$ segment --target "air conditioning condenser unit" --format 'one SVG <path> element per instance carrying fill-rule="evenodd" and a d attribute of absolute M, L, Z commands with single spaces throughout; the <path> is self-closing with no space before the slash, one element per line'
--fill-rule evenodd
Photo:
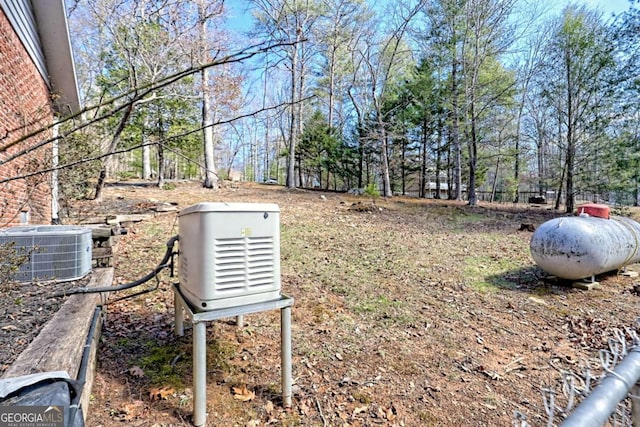
<path fill-rule="evenodd" d="M 37 226 L 17 226 L 0 230 L 0 244 L 12 244 L 17 257 L 27 256 L 26 261 L 19 265 L 19 269 L 11 278 L 20 282 L 43 281 L 68 281 L 80 279 L 91 271 L 92 253 L 92 230 L 85 227 L 66 225 L 39 225 Z"/>

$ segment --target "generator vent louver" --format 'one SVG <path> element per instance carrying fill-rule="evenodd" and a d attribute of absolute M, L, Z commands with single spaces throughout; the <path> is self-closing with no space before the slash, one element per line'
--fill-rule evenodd
<path fill-rule="evenodd" d="M 20 265 L 18 271 L 13 274 L 12 279 L 21 282 L 44 281 L 68 281 L 80 279 L 90 272 L 92 255 L 92 231 L 86 227 L 54 225 L 42 225 L 40 226 L 18 226 L 0 230 L 0 244 L 6 245 L 11 244 L 16 256 L 28 256 L 26 260 Z"/>
<path fill-rule="evenodd" d="M 250 292 L 259 288 L 271 286 L 274 281 L 274 243 L 272 237 L 262 238 L 238 238 L 214 239 L 214 287 L 221 292 L 242 289 Z"/>

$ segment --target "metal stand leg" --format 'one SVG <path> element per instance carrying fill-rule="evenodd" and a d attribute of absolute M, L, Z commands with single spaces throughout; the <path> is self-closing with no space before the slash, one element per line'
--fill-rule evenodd
<path fill-rule="evenodd" d="M 206 383 L 207 377 L 206 354 L 207 349 L 206 336 L 206 324 L 211 321 L 236 316 L 236 321 L 239 326 L 243 326 L 243 315 L 262 312 L 269 310 L 280 309 L 281 313 L 281 379 L 283 407 L 288 408 L 292 407 L 292 360 L 291 349 L 292 345 L 291 326 L 291 308 L 294 302 L 293 298 L 282 295 L 279 299 L 237 306 L 227 307 L 214 310 L 195 312 L 180 293 L 178 286 L 174 284 L 175 324 L 175 332 L 178 336 L 183 334 L 185 317 L 188 317 L 192 325 L 193 335 L 192 341 L 193 361 L 193 424 L 197 427 L 206 426 L 207 412 Z"/>
<path fill-rule="evenodd" d="M 292 405 L 292 374 L 291 351 L 291 306 L 281 308 L 281 374 L 282 392 L 283 406 L 289 409 Z"/>
<path fill-rule="evenodd" d="M 180 336 L 184 336 L 184 312 L 182 304 L 176 291 L 174 291 L 174 321 L 175 335 Z"/>
<path fill-rule="evenodd" d="M 206 419 L 206 340 L 206 322 L 193 323 L 193 391 L 194 395 L 193 408 L 193 421 L 195 426 L 201 426 L 205 425 Z"/>

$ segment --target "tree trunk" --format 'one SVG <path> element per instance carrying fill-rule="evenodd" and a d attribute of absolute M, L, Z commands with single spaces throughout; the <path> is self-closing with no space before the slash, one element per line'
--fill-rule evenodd
<path fill-rule="evenodd" d="M 358 157 L 358 175 L 357 188 L 359 189 L 363 188 L 364 162 L 365 161 L 364 156 L 364 144 L 361 138 L 358 138 L 358 145 L 357 149 Z M 351 87 L 347 90 L 347 94 L 351 101 L 355 111 L 357 120 L 356 121 L 356 130 L 359 134 L 362 127 L 362 114 L 359 108 L 351 91 Z"/>
<path fill-rule="evenodd" d="M 539 195 L 543 195 L 545 190 L 544 185 L 544 176 L 545 172 L 544 163 L 544 138 L 541 133 L 543 131 L 539 130 L 538 133 L 537 150 L 538 183 L 538 189 Z"/>
<path fill-rule="evenodd" d="M 297 77 L 298 45 L 296 44 L 292 46 L 291 61 L 291 94 L 290 117 L 289 144 L 289 149 L 288 164 L 286 184 L 286 188 L 296 188 L 295 165 L 296 158 L 295 154 L 297 143 L 297 108 L 296 104 L 297 88 Z"/>
<path fill-rule="evenodd" d="M 567 167 L 566 160 L 562 168 L 560 180 L 557 191 L 557 195 L 554 207 L 557 210 L 559 210 L 560 205 L 562 197 L 562 190 L 564 183 L 565 174 Z"/>
<path fill-rule="evenodd" d="M 477 203 L 475 183 L 476 182 L 477 160 L 477 135 L 475 111 L 475 101 L 473 93 L 476 87 L 472 86 L 471 90 L 472 90 L 470 105 L 471 126 L 471 140 L 469 143 L 469 180 L 467 192 L 468 198 L 468 204 L 474 207 Z"/>
<path fill-rule="evenodd" d="M 633 176 L 634 188 L 633 192 L 634 194 L 634 206 L 640 206 L 640 173 L 639 175 L 637 168 Z M 640 144 L 640 139 L 636 138 L 636 139 Z M 640 147 L 638 147 L 638 151 L 640 151 Z"/>
<path fill-rule="evenodd" d="M 440 143 L 443 137 L 443 129 L 444 127 L 442 118 L 440 118 L 438 122 L 438 137 L 436 145 L 436 154 L 435 177 L 435 198 L 440 200 L 441 185 L 440 181 L 442 148 L 441 149 Z"/>
<path fill-rule="evenodd" d="M 203 187 L 211 189 L 218 189 L 218 182 L 215 165 L 214 152 L 213 123 L 210 102 L 210 88 L 208 82 L 208 72 L 206 68 L 202 72 L 202 99 L 203 103 L 202 108 L 202 122 L 204 137 L 204 168 L 205 166 Z"/>
<path fill-rule="evenodd" d="M 107 157 L 102 162 L 102 166 L 99 174 L 97 183 L 96 183 L 94 199 L 96 201 L 102 201 L 102 194 L 106 178 L 108 163 L 112 160 L 112 156 L 116 149 L 122 134 L 134 109 L 134 102 L 130 102 L 124 112 L 113 136 L 106 153 Z"/>
<path fill-rule="evenodd" d="M 453 173 L 454 187 L 453 197 L 458 201 L 462 200 L 462 149 L 459 138 L 459 122 L 458 99 L 457 70 L 457 59 L 454 58 L 451 76 L 452 116 L 452 129 L 451 127 L 452 142 L 454 153 L 454 169 Z"/>
<path fill-rule="evenodd" d="M 401 189 L 402 195 L 406 195 L 406 174 L 407 176 L 406 169 L 406 152 L 407 146 L 406 142 L 403 137 L 403 140 L 401 146 L 402 151 L 401 154 Z"/>
<path fill-rule="evenodd" d="M 573 140 L 567 150 L 566 183 L 566 203 L 565 212 L 572 213 L 574 209 L 575 201 L 574 189 L 573 180 L 574 176 L 573 169 L 575 154 L 575 148 Z M 568 133 L 568 139 L 569 137 L 569 131 Z"/>
<path fill-rule="evenodd" d="M 328 121 L 329 127 L 333 127 L 333 120 L 334 98 L 335 74 L 335 46 L 332 46 L 332 49 L 330 59 L 329 69 L 328 98 Z"/>
<path fill-rule="evenodd" d="M 388 149 L 388 143 L 387 138 L 386 131 L 383 124 L 379 121 L 379 126 L 381 126 L 381 132 L 382 146 L 381 150 L 382 164 L 383 193 L 383 197 L 393 197 L 391 188 L 389 168 Z"/>
<path fill-rule="evenodd" d="M 494 202 L 497 188 L 497 184 L 499 171 L 500 161 L 500 157 L 498 157 L 496 163 L 493 182 L 492 185 L 492 190 L 490 198 L 490 203 Z M 514 203 L 518 203 L 515 200 Z M 517 200 L 517 197 L 514 199 Z"/>
<path fill-rule="evenodd" d="M 297 65 L 300 69 L 297 71 L 298 83 L 296 99 L 296 107 L 297 111 L 296 118 L 297 124 L 296 133 L 296 149 L 299 142 L 299 139 L 303 132 L 303 104 L 302 99 L 304 98 L 305 76 L 304 50 L 304 46 L 301 41 L 299 36 L 296 37 L 299 44 L 298 55 Z"/>
<path fill-rule="evenodd" d="M 382 163 L 382 170 L 381 170 L 383 189 L 383 197 L 392 197 L 392 193 L 390 181 L 388 147 L 388 143 L 386 129 L 381 114 L 382 109 L 380 106 L 377 98 L 375 98 L 378 131 L 381 144 L 380 154 Z"/>
<path fill-rule="evenodd" d="M 454 179 L 453 174 L 453 170 L 454 166 L 452 164 L 452 145 L 450 142 L 447 146 L 447 169 L 446 167 L 447 175 L 447 199 L 453 199 L 453 183 Z"/>
<path fill-rule="evenodd" d="M 143 180 L 149 180 L 151 177 L 151 153 L 150 146 L 147 142 L 142 148 L 142 176 Z"/>
<path fill-rule="evenodd" d="M 204 176 L 203 187 L 213 189 L 218 189 L 218 178 L 216 172 L 214 153 L 213 120 L 211 106 L 211 88 L 209 84 L 209 68 L 204 68 L 201 73 L 202 97 L 202 122 L 204 141 Z M 198 20 L 200 43 L 200 60 L 203 65 L 208 62 L 207 43 L 207 38 L 205 4 L 205 0 L 198 0 L 199 22 Z"/>
<path fill-rule="evenodd" d="M 364 145 L 363 141 L 359 138 L 358 153 L 358 179 L 357 188 L 359 189 L 363 188 L 364 184 L 365 164 L 365 158 Z"/>
<path fill-rule="evenodd" d="M 157 144 L 158 158 L 158 171 L 157 184 L 159 188 L 163 188 L 165 183 L 165 155 L 162 141 Z"/>
<path fill-rule="evenodd" d="M 427 120 L 424 118 L 423 123 L 422 142 L 421 171 L 420 192 L 419 197 L 426 198 L 429 184 L 428 176 L 427 172 L 428 152 L 428 137 Z"/>
<path fill-rule="evenodd" d="M 152 139 L 145 135 L 145 130 L 150 129 L 150 125 L 148 116 L 145 116 L 143 129 L 142 134 L 142 139 L 144 144 L 142 148 L 142 180 L 150 180 L 152 175 L 151 170 L 151 148 L 150 143 Z"/>
<path fill-rule="evenodd" d="M 573 171 L 574 167 L 575 148 L 573 98 L 573 87 L 571 73 L 572 71 L 570 55 L 567 49 L 565 53 L 565 58 L 567 85 L 567 141 L 566 164 L 566 200 L 565 211 L 572 214 L 574 207 Z"/>

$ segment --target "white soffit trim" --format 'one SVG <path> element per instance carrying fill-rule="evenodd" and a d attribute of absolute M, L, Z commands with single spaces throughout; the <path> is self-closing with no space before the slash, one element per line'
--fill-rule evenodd
<path fill-rule="evenodd" d="M 64 0 L 31 0 L 34 15 L 50 80 L 51 91 L 54 96 L 54 103 L 57 111 L 64 116 L 78 112 L 80 108 L 80 104 L 74 63 L 64 4 Z"/>

